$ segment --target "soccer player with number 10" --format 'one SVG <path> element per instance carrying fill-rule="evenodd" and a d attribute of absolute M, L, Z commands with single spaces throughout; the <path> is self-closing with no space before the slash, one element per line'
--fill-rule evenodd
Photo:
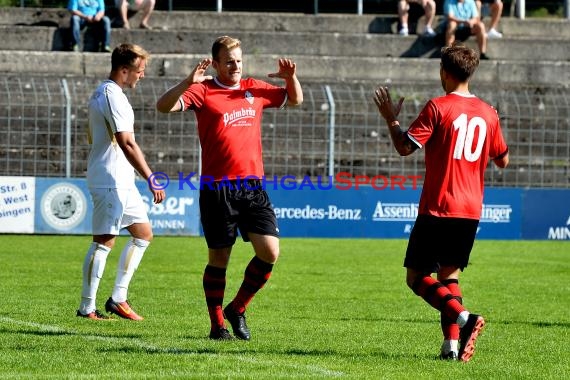
<path fill-rule="evenodd" d="M 417 118 L 405 132 L 401 129 L 397 118 L 403 103 L 404 97 L 394 104 L 386 87 L 376 89 L 374 99 L 380 113 L 388 125 L 393 144 L 401 156 L 409 155 L 419 148 L 425 150 L 426 173 L 420 200 L 418 215 L 409 238 L 404 264 L 407 269 L 406 282 L 413 291 L 441 313 L 441 325 L 444 338 L 440 353 L 440 359 L 469 361 L 474 353 L 475 341 L 486 323 L 481 315 L 471 313 L 462 305 L 462 296 L 459 284 L 459 275 L 467 266 L 476 235 L 483 204 L 484 174 L 489 158 L 501 169 L 508 165 L 508 149 L 501 131 L 498 114 L 494 108 L 469 92 L 469 82 L 479 63 L 479 56 L 473 49 L 459 45 L 442 48 L 440 75 L 441 83 L 446 94 L 429 100 Z"/>

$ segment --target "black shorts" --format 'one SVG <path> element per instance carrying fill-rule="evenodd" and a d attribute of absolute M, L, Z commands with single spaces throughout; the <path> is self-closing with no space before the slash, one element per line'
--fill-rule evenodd
<path fill-rule="evenodd" d="M 244 241 L 249 241 L 248 232 L 279 237 L 279 233 L 276 216 L 267 193 L 262 187 L 261 181 L 254 180 L 246 181 L 224 181 L 212 183 L 212 189 L 205 185 L 200 191 L 200 196 L 199 200 L 202 226 L 208 247 L 214 249 L 229 247 L 235 243 L 238 233 L 238 229 Z"/>
<path fill-rule="evenodd" d="M 478 220 L 461 218 L 445 218 L 428 215 L 418 215 L 410 236 L 403 266 L 426 273 L 437 273 L 442 266 L 453 266 L 463 270 L 468 264 L 469 258 L 474 242 L 479 222 Z"/>

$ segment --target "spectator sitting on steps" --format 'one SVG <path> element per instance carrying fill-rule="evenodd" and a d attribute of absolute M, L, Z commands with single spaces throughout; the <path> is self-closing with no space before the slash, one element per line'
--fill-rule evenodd
<path fill-rule="evenodd" d="M 481 20 L 474 0 L 445 0 L 443 10 L 446 25 L 445 30 L 445 46 L 452 46 L 456 38 L 462 41 L 466 40 L 470 36 L 475 36 L 477 40 L 481 60 L 486 60 L 490 58 L 486 55 L 487 37 L 485 30 L 485 26 Z"/>
<path fill-rule="evenodd" d="M 409 33 L 408 24 L 408 20 L 410 5 L 409 3 L 416 3 L 422 6 L 424 10 L 426 19 L 426 24 L 424 34 L 426 36 L 432 37 L 436 35 L 436 34 L 432 28 L 432 24 L 434 20 L 435 16 L 436 9 L 436 5 L 434 0 L 398 0 L 398 11 L 399 21 L 400 25 L 399 34 L 406 37 Z"/>
<path fill-rule="evenodd" d="M 81 40 L 81 30 L 88 26 L 92 26 L 97 28 L 98 38 L 102 39 L 101 46 L 99 50 L 105 52 L 111 52 L 110 44 L 111 32 L 111 24 L 110 20 L 105 14 L 105 7 L 104 0 L 69 0 L 68 9 L 71 13 L 71 19 L 70 23 L 72 34 L 72 51 L 79 51 L 79 44 Z"/>
<path fill-rule="evenodd" d="M 130 29 L 130 25 L 128 19 L 128 11 L 142 11 L 142 16 L 141 21 L 139 27 L 143 29 L 152 29 L 149 23 L 150 16 L 154 9 L 155 5 L 155 0 L 115 0 L 116 7 L 119 11 L 122 21 L 123 28 Z"/>
<path fill-rule="evenodd" d="M 489 4 L 490 14 L 491 20 L 489 25 L 489 29 L 487 33 L 487 38 L 490 39 L 502 38 L 503 36 L 497 29 L 499 21 L 502 15 L 503 5 L 502 0 L 476 0 L 476 4 L 480 15 L 483 20 L 482 5 L 484 3 Z"/>

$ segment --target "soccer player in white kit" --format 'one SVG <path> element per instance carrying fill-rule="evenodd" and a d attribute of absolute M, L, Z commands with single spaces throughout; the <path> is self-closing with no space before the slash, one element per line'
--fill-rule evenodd
<path fill-rule="evenodd" d="M 123 249 L 119 260 L 114 288 L 105 305 L 106 311 L 131 320 L 143 320 L 132 308 L 127 299 L 127 293 L 130 282 L 153 236 L 150 222 L 141 195 L 135 185 L 135 170 L 147 181 L 155 203 L 161 203 L 165 198 L 164 190 L 151 186 L 152 172 L 134 138 L 134 112 L 123 90 L 127 88 L 135 88 L 138 81 L 144 77 L 144 73 L 149 54 L 139 46 L 130 44 L 122 44 L 114 49 L 111 56 L 112 66 L 109 78 L 100 84 L 90 98 L 88 108 L 90 152 L 88 160 L 87 182 L 93 203 L 93 240 L 86 254 L 83 265 L 83 281 L 80 306 L 76 316 L 96 320 L 110 319 L 96 308 L 96 296 L 99 284 L 103 274 L 107 257 L 114 245 L 116 237 L 122 228 L 126 228 L 132 237 Z"/>

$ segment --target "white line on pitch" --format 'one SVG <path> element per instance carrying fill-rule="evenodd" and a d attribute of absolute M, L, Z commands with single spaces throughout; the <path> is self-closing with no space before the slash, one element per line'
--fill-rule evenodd
<path fill-rule="evenodd" d="M 100 336 L 87 334 L 53 325 L 42 324 L 34 322 L 22 321 L 6 317 L 0 317 L 0 322 L 4 322 L 24 326 L 37 328 L 38 330 L 53 333 L 59 333 L 75 335 L 83 338 L 87 340 L 96 340 L 106 342 L 115 343 L 119 342 L 130 345 L 153 352 L 169 354 L 182 353 L 190 355 L 207 355 L 220 356 L 220 354 L 191 353 L 179 348 L 161 348 L 147 343 L 138 339 L 132 338 L 123 338 Z M 341 377 L 345 373 L 338 371 L 334 371 L 322 368 L 318 366 L 310 365 L 289 364 L 284 364 L 296 370 L 304 370 L 322 375 L 334 377 Z M 260 360 L 255 358 L 248 357 L 240 355 L 238 359 L 259 365 L 259 364 L 271 366 L 275 364 L 273 361 Z"/>

